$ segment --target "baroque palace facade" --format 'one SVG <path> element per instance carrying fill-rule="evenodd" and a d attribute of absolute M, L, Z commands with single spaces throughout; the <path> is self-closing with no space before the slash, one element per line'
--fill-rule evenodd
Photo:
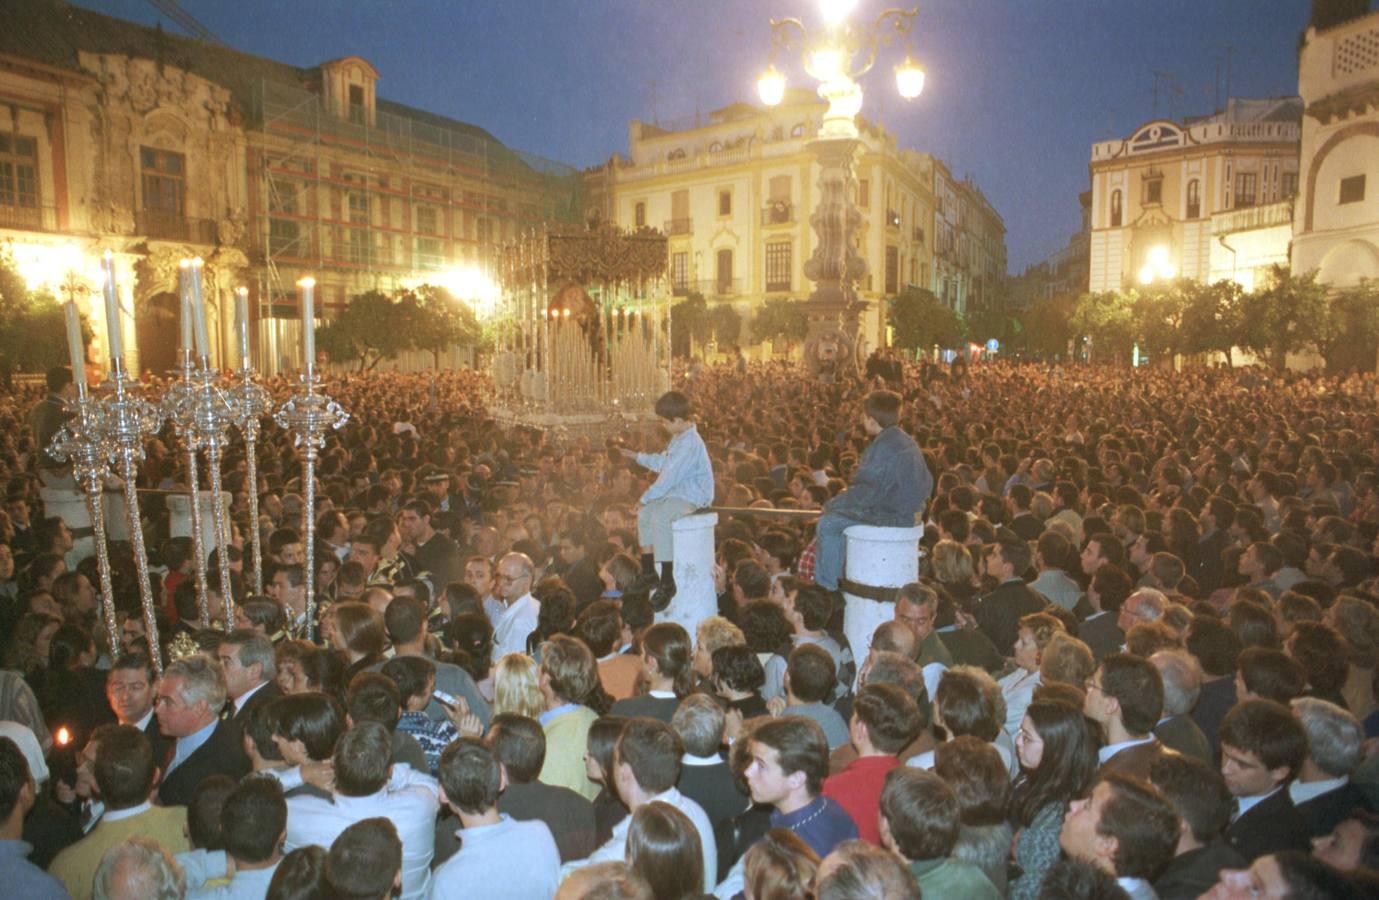
<path fill-rule="evenodd" d="M 754 308 L 769 299 L 805 299 L 812 288 L 802 271 L 817 241 L 808 221 L 817 200 L 818 167 L 808 146 L 819 128 L 825 106 L 813 93 L 796 89 L 773 109 L 740 102 L 688 120 L 666 123 L 630 122 L 628 157 L 618 155 L 586 174 L 591 207 L 620 226 L 662 228 L 669 238 L 672 291 L 680 297 L 699 292 L 712 303 L 731 303 L 749 320 Z M 957 180 L 943 162 L 925 153 L 898 147 L 895 137 L 876 125 L 859 120 L 861 145 L 855 170 L 858 186 L 855 202 L 863 218 L 856 240 L 870 272 L 857 289 L 866 304 L 861 333 L 867 350 L 885 345 L 884 301 L 910 285 L 930 290 L 961 313 L 1001 300 L 1007 269 L 1004 221 L 971 179 Z"/>
<path fill-rule="evenodd" d="M 379 73 L 365 60 L 352 56 L 303 69 L 122 21 L 54 0 L 0 0 L 0 239 L 31 286 L 75 297 L 96 331 L 90 357 L 103 365 L 109 354 L 100 302 L 99 258 L 110 250 L 119 272 L 127 335 L 133 325 L 138 341 L 126 341 L 132 370 L 161 372 L 172 367 L 177 343 L 177 262 L 198 255 L 206 261 L 206 292 L 214 361 L 229 360 L 234 287 L 251 289 L 260 370 L 271 373 L 299 366 L 300 324 L 294 285 L 303 274 L 317 278 L 318 309 L 328 316 L 361 291 L 470 279 L 488 269 L 499 245 L 544 221 L 577 218 L 582 212 L 578 171 L 509 149 L 478 127 L 388 101 L 376 93 Z"/>

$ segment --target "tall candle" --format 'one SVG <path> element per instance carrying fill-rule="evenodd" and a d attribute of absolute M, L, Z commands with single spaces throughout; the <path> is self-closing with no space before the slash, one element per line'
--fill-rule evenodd
<path fill-rule="evenodd" d="M 304 343 L 305 367 L 308 376 L 314 371 L 315 351 L 314 318 L 314 293 L 315 281 L 313 277 L 301 278 L 297 283 L 301 294 L 301 308 Z"/>
<path fill-rule="evenodd" d="M 236 331 L 238 338 L 241 369 L 248 369 L 250 365 L 249 310 L 248 288 L 240 287 L 235 292 Z"/>
<path fill-rule="evenodd" d="M 86 386 L 86 377 L 84 368 L 85 356 L 85 346 L 81 335 L 80 318 L 75 301 L 69 301 L 64 304 L 64 310 L 69 348 L 69 353 L 74 382 L 78 387 L 78 391 L 84 391 Z"/>
<path fill-rule="evenodd" d="M 209 343 L 206 325 L 204 303 L 202 287 L 202 279 L 204 264 L 200 257 L 191 260 L 191 300 L 197 357 L 204 358 L 209 357 Z"/>
<path fill-rule="evenodd" d="M 103 287 L 107 322 L 109 351 L 112 369 L 117 360 L 122 361 L 123 356 L 119 298 L 112 252 L 108 250 L 103 254 L 102 267 L 104 278 Z"/>
<path fill-rule="evenodd" d="M 194 346 L 194 332 L 193 315 L 191 309 L 191 274 L 190 270 L 191 262 L 187 257 L 179 261 L 180 328 L 179 350 L 183 353 L 191 351 Z"/>

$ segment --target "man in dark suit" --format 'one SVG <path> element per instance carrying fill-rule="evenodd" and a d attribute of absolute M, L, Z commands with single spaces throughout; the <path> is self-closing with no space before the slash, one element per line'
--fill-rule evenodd
<path fill-rule="evenodd" d="M 1181 821 L 1175 856 L 1154 881 L 1153 887 L 1161 900 L 1196 900 L 1216 883 L 1221 870 L 1246 868 L 1247 862 L 1222 838 L 1222 832 L 1230 821 L 1233 799 L 1220 772 L 1209 764 L 1179 755 L 1173 755 L 1153 764 L 1148 777 L 1175 808 Z"/>
<path fill-rule="evenodd" d="M 1241 702 L 1227 714 L 1220 728 L 1222 772 L 1237 805 L 1237 813 L 1225 833 L 1226 841 L 1248 861 L 1287 850 L 1307 850 L 1309 846 L 1308 831 L 1289 794 L 1287 786 L 1300 770 L 1307 754 L 1307 736 L 1302 726 L 1287 707 L 1270 700 L 1252 699 Z"/>
<path fill-rule="evenodd" d="M 1198 701 L 1190 714 L 1212 746 L 1213 758 L 1220 759 L 1219 729 L 1224 718 L 1237 702 L 1235 673 L 1241 650 L 1239 638 L 1223 621 L 1208 616 L 1198 616 L 1185 633 L 1185 649 L 1198 661 L 1203 673 L 1203 681 Z"/>
<path fill-rule="evenodd" d="M 1202 531 L 1189 559 L 1189 573 L 1198 584 L 1200 596 L 1206 597 L 1222 585 L 1224 574 L 1222 554 L 1229 543 L 1229 529 L 1233 526 L 1236 515 L 1236 506 L 1226 498 L 1217 496 L 1208 501 L 1201 513 L 1199 520 Z"/>
<path fill-rule="evenodd" d="M 1154 727 L 1154 734 L 1165 746 L 1175 751 L 1189 755 L 1209 765 L 1214 761 L 1211 746 L 1205 735 L 1189 714 L 1199 699 L 1201 686 L 1201 670 L 1195 659 L 1182 650 L 1171 649 L 1157 652 L 1149 660 L 1159 671 L 1163 682 L 1164 696 L 1163 716 Z"/>
<path fill-rule="evenodd" d="M 581 610 L 598 599 L 605 589 L 598 573 L 598 564 L 593 554 L 594 549 L 603 542 L 603 529 L 596 523 L 591 521 L 580 527 L 573 529 L 567 534 L 561 536 L 558 547 L 558 561 L 553 567 L 575 594 Z"/>
<path fill-rule="evenodd" d="M 1289 785 L 1289 795 L 1306 824 L 1310 838 L 1328 835 L 1357 808 L 1372 812 L 1370 798 L 1350 781 L 1350 776 L 1364 758 L 1364 731 L 1362 725 L 1350 712 L 1323 700 L 1307 697 L 1292 700 L 1292 708 L 1308 736 L 1308 750 L 1297 779 Z"/>
<path fill-rule="evenodd" d="M 725 713 L 715 700 L 703 694 L 692 694 L 681 703 L 672 717 L 672 726 L 680 736 L 685 749 L 677 786 L 680 792 L 702 806 L 715 830 L 723 823 L 742 813 L 749 804 L 749 797 L 741 791 L 729 765 L 719 754 L 725 726 Z"/>
<path fill-rule="evenodd" d="M 227 710 L 234 725 L 242 732 L 249 715 L 254 708 L 284 695 L 276 680 L 275 650 L 270 639 L 249 630 L 241 629 L 228 634 L 217 649 L 217 656 L 223 669 L 228 696 L 232 706 Z"/>
<path fill-rule="evenodd" d="M 1121 568 L 1110 564 L 1102 564 L 1095 570 L 1084 598 L 1091 609 L 1079 628 L 1078 636 L 1091 650 L 1098 663 L 1108 654 L 1119 651 L 1124 644 L 1125 636 L 1118 624 L 1118 617 L 1121 606 L 1129 596 L 1133 588 L 1130 578 Z"/>
<path fill-rule="evenodd" d="M 160 764 L 166 759 L 173 742 L 161 732 L 158 719 L 154 714 L 156 676 L 150 658 L 141 652 L 117 656 L 107 676 L 106 691 L 108 700 L 117 717 L 119 724 L 131 725 L 141 730 L 150 741 L 154 760 Z"/>
<path fill-rule="evenodd" d="M 1107 744 L 1099 750 L 1099 774 L 1114 772 L 1146 779 L 1152 765 L 1169 752 L 1153 734 L 1154 725 L 1162 715 L 1163 689 L 1159 671 L 1147 660 L 1125 653 L 1109 654 L 1087 683 L 1083 712 L 1102 727 Z"/>
<path fill-rule="evenodd" d="M 237 779 L 248 773 L 251 767 L 244 750 L 239 729 L 219 716 L 227 697 L 225 675 L 219 663 L 201 654 L 172 662 L 166 669 L 158 687 L 156 713 L 162 733 L 175 740 L 167 759 L 161 761 L 162 780 L 158 792 L 158 800 L 163 806 L 187 805 L 200 782 L 212 774 L 222 774 Z"/>
<path fill-rule="evenodd" d="M 1029 486 L 1022 484 L 1016 484 L 1011 486 L 1006 498 L 1006 506 L 1012 516 L 1009 526 L 1021 539 L 1030 542 L 1038 540 L 1044 529 L 1044 523 L 1031 512 L 1033 492 Z"/>
<path fill-rule="evenodd" d="M 1003 656 L 1011 656 L 1018 636 L 1020 617 L 1041 611 L 1048 606 L 1047 600 L 1027 585 L 1020 575 L 1030 567 L 1032 553 L 1027 543 L 1011 535 L 987 547 L 984 557 L 984 565 L 987 574 L 998 582 L 998 586 L 980 599 L 975 614 L 978 625 Z"/>

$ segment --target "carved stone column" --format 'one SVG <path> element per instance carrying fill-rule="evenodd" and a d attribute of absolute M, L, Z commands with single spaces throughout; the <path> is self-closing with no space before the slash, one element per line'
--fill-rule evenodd
<path fill-rule="evenodd" d="M 665 610 L 656 615 L 656 621 L 676 622 L 684 627 L 692 638 L 700 621 L 717 613 L 717 597 L 713 577 L 715 528 L 718 518 L 717 513 L 701 513 L 680 518 L 672 524 L 675 584 L 677 592 Z"/>
<path fill-rule="evenodd" d="M 856 333 L 861 306 L 855 290 L 856 282 L 867 275 L 867 264 L 854 246 L 854 238 L 862 222 L 862 215 L 854 204 L 856 181 L 853 169 L 855 156 L 862 143 L 853 138 L 817 139 L 808 145 L 820 163 L 819 200 L 810 220 L 818 241 L 810 258 L 804 265 L 804 275 L 816 284 L 807 302 L 809 327 L 804 350 L 805 360 L 813 372 L 841 371 L 845 366 L 855 366 Z"/>

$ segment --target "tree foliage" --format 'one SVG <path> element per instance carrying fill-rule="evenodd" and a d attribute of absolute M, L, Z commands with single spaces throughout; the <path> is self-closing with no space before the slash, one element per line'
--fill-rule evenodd
<path fill-rule="evenodd" d="M 372 371 L 382 360 L 395 358 L 404 351 L 421 350 L 432 353 L 436 366 L 440 365 L 440 354 L 453 347 L 467 346 L 482 350 L 488 341 L 472 309 L 441 286 L 423 285 L 413 289 L 406 289 L 390 294 L 376 290 L 354 296 L 341 315 L 328 321 L 318 334 L 317 343 L 333 360 L 357 362 L 360 371 Z"/>
<path fill-rule="evenodd" d="M 914 351 L 938 345 L 945 348 L 954 347 L 965 339 L 964 324 L 958 315 L 948 307 L 932 292 L 921 288 L 908 287 L 888 302 L 888 322 L 894 331 L 894 344 L 903 349 Z"/>
<path fill-rule="evenodd" d="M 68 362 L 65 322 L 62 306 L 51 293 L 30 290 L 7 251 L 0 249 L 0 381 L 8 384 L 13 373 L 42 371 Z M 89 342 L 90 330 L 83 324 L 83 342 Z"/>
<path fill-rule="evenodd" d="M 1128 360 L 1135 340 L 1134 329 L 1133 300 L 1131 296 L 1115 292 L 1099 292 L 1081 295 L 1075 307 L 1070 322 L 1076 333 L 1088 339 L 1090 356 L 1094 361 L 1107 361 Z"/>
<path fill-rule="evenodd" d="M 806 337 L 808 330 L 808 318 L 804 301 L 777 298 L 766 301 L 756 313 L 752 322 L 753 335 L 760 340 L 782 341 L 788 343 L 801 341 Z"/>
<path fill-rule="evenodd" d="M 1316 272 L 1295 276 L 1286 266 L 1276 265 L 1271 267 L 1265 283 L 1243 297 L 1241 322 L 1237 342 L 1242 347 L 1253 352 L 1278 372 L 1284 368 L 1288 354 L 1303 350 L 1312 345 L 1323 345 L 1332 339 L 1330 308 L 1326 287 L 1316 281 Z"/>
<path fill-rule="evenodd" d="M 1319 341 L 1319 349 L 1326 359 L 1329 370 L 1338 371 L 1359 369 L 1372 370 L 1376 363 L 1376 347 L 1379 343 L 1379 283 L 1365 279 L 1354 286 L 1336 291 L 1331 298 L 1331 325 L 1323 339 Z"/>
<path fill-rule="evenodd" d="M 690 293 L 685 299 L 671 305 L 671 335 L 672 351 L 675 356 L 685 358 L 691 356 L 693 344 L 702 345 L 708 341 L 712 333 L 712 324 L 709 319 L 707 301 L 701 293 Z"/>

